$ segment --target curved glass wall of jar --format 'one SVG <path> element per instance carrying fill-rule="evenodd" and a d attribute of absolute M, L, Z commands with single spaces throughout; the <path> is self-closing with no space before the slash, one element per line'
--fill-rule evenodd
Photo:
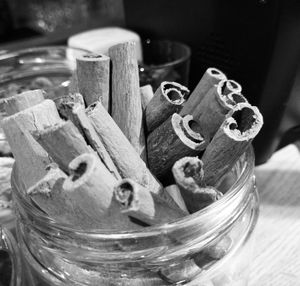
<path fill-rule="evenodd" d="M 13 194 L 17 211 L 17 231 L 22 254 L 26 262 L 27 272 L 26 278 L 30 280 L 30 285 L 166 285 L 204 285 L 217 286 L 234 285 L 239 286 L 246 285 L 253 243 L 253 229 L 256 223 L 258 214 L 258 199 L 253 172 L 254 168 L 254 154 L 250 148 L 241 158 L 219 187 L 225 194 L 222 198 L 206 208 L 180 220 L 154 227 L 146 227 L 144 231 L 114 232 L 102 230 L 86 232 L 63 225 L 46 216 L 24 196 L 22 185 L 15 168 L 12 177 Z"/>

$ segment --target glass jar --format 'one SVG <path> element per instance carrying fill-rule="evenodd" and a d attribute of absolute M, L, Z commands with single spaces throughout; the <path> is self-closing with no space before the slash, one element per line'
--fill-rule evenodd
<path fill-rule="evenodd" d="M 76 57 L 89 52 L 81 49 L 80 49 L 63 46 L 44 46 L 18 50 L 19 51 L 8 52 L 0 55 L 0 98 L 3 98 L 11 96 L 26 90 L 35 89 L 43 89 L 48 93 L 60 87 L 68 87 L 72 73 L 76 67 Z"/>
<path fill-rule="evenodd" d="M 145 227 L 142 231 L 115 232 L 102 230 L 89 232 L 71 228 L 51 219 L 43 213 L 24 196 L 24 191 L 16 169 L 13 170 L 12 180 L 13 196 L 17 213 L 17 235 L 22 255 L 24 271 L 23 280 L 26 285 L 78 285 L 125 286 L 156 285 L 225 286 L 246 286 L 247 282 L 253 246 L 253 231 L 258 215 L 258 198 L 253 171 L 254 167 L 254 154 L 250 148 L 239 160 L 223 181 L 220 188 L 225 194 L 222 198 L 204 209 L 179 220 L 158 226 Z M 226 248 L 221 247 L 225 241 L 229 242 Z"/>

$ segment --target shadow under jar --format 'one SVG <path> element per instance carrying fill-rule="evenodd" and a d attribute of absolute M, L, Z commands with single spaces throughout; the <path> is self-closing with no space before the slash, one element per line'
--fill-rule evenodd
<path fill-rule="evenodd" d="M 14 168 L 12 178 L 13 196 L 17 213 L 17 234 L 23 261 L 23 277 L 24 285 L 111 285 L 133 286 L 156 285 L 231 286 L 245 286 L 247 282 L 253 247 L 253 231 L 258 215 L 258 199 L 253 172 L 254 168 L 254 156 L 251 148 L 238 161 L 232 171 L 227 174 L 220 186 L 225 195 L 221 199 L 204 209 L 177 221 L 157 226 L 147 227 L 142 231 L 115 232 L 102 230 L 89 232 L 71 228 L 49 218 L 30 202 L 26 199 L 16 168 Z M 231 241 L 224 253 L 218 259 L 207 256 L 208 250 L 217 249 L 225 238 Z"/>

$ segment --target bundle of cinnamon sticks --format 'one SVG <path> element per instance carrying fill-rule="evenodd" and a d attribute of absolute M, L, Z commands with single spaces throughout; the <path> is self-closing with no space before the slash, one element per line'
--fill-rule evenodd
<path fill-rule="evenodd" d="M 140 87 L 138 65 L 135 55 L 135 43 L 127 42 L 110 47 L 109 56 L 97 54 L 83 56 L 77 59 L 77 71 L 73 77 L 72 90 L 59 99 L 51 100 L 40 90 L 28 91 L 5 99 L 4 107 L 8 116 L 2 120 L 2 125 L 14 156 L 20 180 L 25 187 L 26 196 L 42 211 L 57 221 L 82 229 L 140 230 L 147 226 L 172 222 L 204 208 L 221 198 L 225 194 L 218 187 L 224 177 L 233 167 L 258 133 L 263 123 L 262 117 L 258 109 L 250 104 L 242 94 L 242 87 L 216 68 L 208 68 L 191 94 L 187 87 L 175 82 L 162 82 L 159 88 L 154 92 L 150 86 Z"/>

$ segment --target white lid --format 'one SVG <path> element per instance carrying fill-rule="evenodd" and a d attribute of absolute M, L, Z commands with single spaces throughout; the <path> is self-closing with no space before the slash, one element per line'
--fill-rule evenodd
<path fill-rule="evenodd" d="M 137 60 L 140 61 L 142 60 L 142 51 L 141 42 L 140 38 L 138 34 L 132 31 L 123 28 L 117 27 L 106 27 L 104 28 L 99 28 L 79 33 L 72 36 L 68 39 L 68 46 L 88 50 L 92 52 L 101 54 L 108 55 L 108 51 L 110 47 L 119 43 L 130 41 L 136 41 Z"/>

